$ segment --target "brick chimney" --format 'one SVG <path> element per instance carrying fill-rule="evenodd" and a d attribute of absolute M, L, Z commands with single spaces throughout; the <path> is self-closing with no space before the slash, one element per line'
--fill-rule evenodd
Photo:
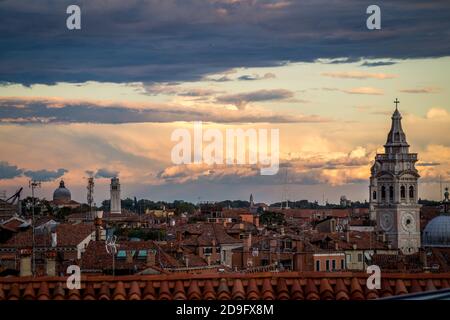
<path fill-rule="evenodd" d="M 47 276 L 56 276 L 56 252 L 54 251 L 48 251 L 46 255 L 46 272 Z"/>
<path fill-rule="evenodd" d="M 30 249 L 24 249 L 20 250 L 20 275 L 21 277 L 30 276 L 32 275 L 31 265 L 32 261 L 31 262 L 32 256 L 32 250 Z"/>
<path fill-rule="evenodd" d="M 176 240 L 178 241 L 182 241 L 183 239 L 183 235 L 181 231 L 179 230 L 177 231 L 176 232 Z"/>

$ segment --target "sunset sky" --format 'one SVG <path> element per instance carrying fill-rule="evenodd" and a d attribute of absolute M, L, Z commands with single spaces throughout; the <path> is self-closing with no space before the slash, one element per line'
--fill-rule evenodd
<path fill-rule="evenodd" d="M 86 178 L 92 173 L 96 178 L 95 198 L 98 203 L 108 198 L 109 178 L 118 174 L 122 185 L 122 197 L 133 196 L 155 200 L 202 200 L 247 199 L 252 192 L 256 202 L 280 202 L 287 187 L 287 198 L 337 202 L 342 194 L 353 200 L 367 200 L 371 163 L 377 151 L 382 152 L 395 106 L 393 102 L 397 97 L 410 150 L 419 154 L 418 170 L 421 176 L 419 193 L 422 198 L 439 199 L 439 176 L 445 183 L 450 182 L 450 25 L 448 1 L 381 1 L 382 29 L 370 31 L 366 27 L 366 7 L 373 3 L 362 1 L 303 1 L 269 0 L 49 1 L 6 1 L 0 1 L 0 189 L 10 194 L 21 186 L 29 195 L 28 180 L 33 178 L 45 181 L 37 194 L 49 199 L 62 177 L 76 201 L 86 201 Z M 261 176 L 254 166 L 215 166 L 199 165 L 177 166 L 171 162 L 171 133 L 178 128 L 192 128 L 192 121 L 202 121 L 205 128 L 279 129 L 281 169 L 276 176 Z M 82 12 L 82 30 L 69 31 L 66 27 L 66 6 L 78 3 Z"/>

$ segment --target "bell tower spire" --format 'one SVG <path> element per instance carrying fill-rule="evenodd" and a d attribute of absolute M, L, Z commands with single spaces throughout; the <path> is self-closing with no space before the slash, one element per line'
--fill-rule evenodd
<path fill-rule="evenodd" d="M 386 144 L 384 145 L 385 149 L 385 153 L 389 154 L 390 153 L 409 153 L 409 145 L 406 140 L 406 136 L 402 128 L 402 124 L 401 123 L 402 117 L 398 109 L 398 104 L 399 102 L 397 98 L 394 102 L 395 104 L 395 110 L 391 118 L 392 120 L 391 128 L 388 134 Z"/>

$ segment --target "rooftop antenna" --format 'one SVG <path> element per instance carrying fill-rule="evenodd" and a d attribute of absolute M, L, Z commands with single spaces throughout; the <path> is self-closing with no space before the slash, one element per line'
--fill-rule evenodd
<path fill-rule="evenodd" d="M 87 188 L 88 192 L 87 193 L 87 202 L 89 207 L 89 211 L 88 215 L 87 220 L 89 220 L 93 219 L 93 206 L 92 206 L 94 199 L 93 194 L 94 196 L 94 177 L 91 175 L 88 179 L 88 183 Z"/>
<path fill-rule="evenodd" d="M 117 236 L 113 235 L 111 236 L 109 236 L 105 242 L 105 248 L 107 253 L 112 255 L 112 275 L 115 276 L 115 256 L 117 252 L 117 246 L 116 244 Z"/>
<path fill-rule="evenodd" d="M 36 275 L 36 271 L 35 250 L 35 203 L 34 190 L 41 187 L 41 182 L 33 179 L 29 181 L 29 187 L 31 188 L 32 192 L 32 275 L 34 276 Z"/>

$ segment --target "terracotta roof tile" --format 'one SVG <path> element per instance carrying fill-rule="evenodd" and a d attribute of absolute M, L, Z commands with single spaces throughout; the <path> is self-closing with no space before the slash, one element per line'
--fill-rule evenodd
<path fill-rule="evenodd" d="M 208 300 L 212 300 L 216 298 L 216 295 L 212 281 L 208 279 L 205 283 L 204 285 L 203 294 L 203 299 Z"/>
<path fill-rule="evenodd" d="M 124 285 L 122 281 L 118 281 L 114 290 L 113 296 L 113 300 L 126 300 L 126 293 Z"/>
<path fill-rule="evenodd" d="M 140 300 L 141 298 L 141 291 L 139 285 L 137 281 L 132 281 L 129 291 L 128 299 L 131 300 Z"/>
<path fill-rule="evenodd" d="M 143 295 L 143 300 L 154 300 L 156 299 L 156 295 L 155 290 L 153 284 L 153 282 L 147 280 Z"/>
<path fill-rule="evenodd" d="M 355 277 L 353 277 L 351 281 L 351 299 L 354 300 L 361 300 L 365 299 L 361 286 L 357 278 Z"/>
<path fill-rule="evenodd" d="M 69 289 L 68 295 L 68 299 L 71 300 L 80 300 L 80 294 L 78 290 L 76 289 L 71 289 L 70 291 Z"/>
<path fill-rule="evenodd" d="M 291 298 L 294 300 L 304 300 L 304 296 L 302 288 L 298 279 L 294 279 L 291 288 Z"/>
<path fill-rule="evenodd" d="M 168 281 L 165 280 L 160 282 L 159 295 L 159 300 L 171 300 L 172 296 L 169 288 L 169 284 Z"/>
<path fill-rule="evenodd" d="M 436 290 L 436 288 L 432 279 L 428 279 L 426 284 L 426 288 L 425 291 L 429 291 Z"/>
<path fill-rule="evenodd" d="M 333 290 L 328 280 L 329 279 L 323 278 L 320 281 L 320 288 L 319 290 L 321 299 L 324 300 L 330 300 L 334 299 L 333 292 Z"/>
<path fill-rule="evenodd" d="M 265 300 L 274 300 L 275 298 L 273 289 L 270 278 L 266 278 L 263 280 L 262 293 L 262 298 Z"/>
<path fill-rule="evenodd" d="M 250 300 L 256 300 L 260 299 L 260 295 L 258 287 L 255 279 L 254 278 L 250 278 L 248 281 L 247 288 L 247 299 Z"/>
<path fill-rule="evenodd" d="M 235 279 L 233 283 L 232 294 L 232 299 L 235 300 L 244 300 L 245 298 L 245 292 L 241 279 Z"/>
<path fill-rule="evenodd" d="M 320 298 L 319 293 L 315 284 L 313 280 L 311 279 L 307 279 L 306 286 L 305 288 L 306 300 L 319 300 Z"/>
<path fill-rule="evenodd" d="M 403 280 L 399 279 L 397 279 L 395 285 L 395 295 L 398 295 L 407 294 L 408 292 L 404 283 Z"/>
<path fill-rule="evenodd" d="M 379 295 L 376 289 L 369 289 L 366 285 L 365 288 L 365 295 L 367 300 L 378 299 L 379 297 Z"/>
<path fill-rule="evenodd" d="M 13 283 L 11 286 L 8 296 L 8 300 L 17 300 L 21 297 L 20 292 L 19 284 L 17 283 Z"/>
<path fill-rule="evenodd" d="M 381 284 L 382 297 L 388 297 L 393 295 L 393 291 L 391 287 L 388 279 L 382 279 Z"/>
<path fill-rule="evenodd" d="M 33 282 L 29 282 L 27 285 L 23 294 L 23 299 L 26 300 L 34 300 L 36 298 L 35 293 L 33 286 Z"/>
<path fill-rule="evenodd" d="M 93 283 L 87 283 L 86 286 L 84 293 L 83 299 L 86 300 L 96 300 L 96 296 L 94 287 Z"/>
<path fill-rule="evenodd" d="M 277 300 L 288 300 L 289 298 L 289 293 L 285 278 L 278 278 L 277 285 Z"/>
<path fill-rule="evenodd" d="M 64 288 L 62 283 L 60 282 L 58 282 L 55 286 L 53 293 L 53 300 L 64 300 L 65 296 Z"/>
<path fill-rule="evenodd" d="M 198 285 L 198 281 L 194 279 L 194 280 L 191 281 L 188 290 L 188 299 L 191 300 L 201 300 L 202 296 L 201 295 L 201 291 Z"/>
<path fill-rule="evenodd" d="M 110 288 L 108 283 L 107 282 L 103 282 L 101 286 L 98 299 L 101 300 L 110 300 Z"/>
<path fill-rule="evenodd" d="M 218 294 L 217 299 L 220 300 L 229 300 L 231 297 L 230 291 L 228 287 L 227 280 L 223 278 L 221 280 L 220 278 L 220 283 L 217 292 L 218 290 Z"/>
<path fill-rule="evenodd" d="M 344 285 L 344 280 L 340 278 L 339 277 L 336 281 L 335 290 L 335 294 L 336 300 L 349 300 L 349 293 L 347 288 L 345 284 Z"/>
<path fill-rule="evenodd" d="M 41 282 L 39 288 L 37 298 L 39 300 L 48 300 L 50 299 L 50 295 L 48 286 L 47 282 Z"/>
<path fill-rule="evenodd" d="M 416 279 L 412 279 L 414 280 L 411 280 L 410 292 L 413 293 L 423 292 L 422 291 L 422 289 L 419 283 Z"/>
<path fill-rule="evenodd" d="M 87 275 L 83 277 L 82 288 L 69 290 L 65 285 L 65 277 L 0 277 L 0 299 L 77 299 L 103 299 L 107 300 L 142 299 L 282 299 L 334 299 L 338 300 L 357 299 L 375 299 L 379 297 L 440 289 L 448 287 L 450 278 L 450 273 L 416 273 L 412 274 L 394 273 L 387 273 L 383 275 L 381 289 L 369 290 L 365 284 L 368 275 L 364 273 L 338 272 L 330 273 L 307 272 L 303 273 L 295 272 L 265 272 L 248 274 L 238 273 L 220 273 L 198 274 L 175 273 L 169 274 L 117 276 L 107 276 Z"/>
<path fill-rule="evenodd" d="M 173 299 L 176 300 L 185 300 L 187 299 L 184 286 L 182 281 L 180 280 L 179 280 L 175 282 L 174 292 Z"/>

